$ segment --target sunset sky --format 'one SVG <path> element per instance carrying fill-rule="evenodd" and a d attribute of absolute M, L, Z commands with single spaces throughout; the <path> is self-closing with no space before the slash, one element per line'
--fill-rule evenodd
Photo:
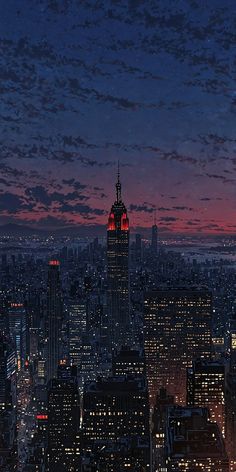
<path fill-rule="evenodd" d="M 120 161 L 123 198 L 128 209 L 132 227 L 143 227 L 152 225 L 155 206 L 160 231 L 167 232 L 236 233 L 236 49 L 236 0 L 125 0 L 82 0 L 8 0 L 0 5 L 1 91 L 0 188 L 0 224 L 15 223 L 47 229 L 76 225 L 100 225 L 106 223 L 109 210 L 114 199 L 117 161 Z"/>

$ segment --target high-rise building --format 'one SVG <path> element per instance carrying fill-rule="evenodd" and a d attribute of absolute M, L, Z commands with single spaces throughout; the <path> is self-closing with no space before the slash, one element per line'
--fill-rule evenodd
<path fill-rule="evenodd" d="M 84 455 L 82 459 L 82 472 L 121 472 L 125 471 L 134 472 L 147 472 L 150 470 L 149 459 L 149 442 L 148 438 L 144 439 L 140 438 L 132 438 L 126 437 L 115 442 L 108 440 L 101 442 L 97 442 L 94 446 L 92 454 Z"/>
<path fill-rule="evenodd" d="M 135 259 L 136 265 L 140 265 L 142 261 L 142 236 L 140 234 L 136 234 L 135 239 Z"/>
<path fill-rule="evenodd" d="M 211 354 L 211 334 L 212 304 L 211 295 L 208 290 L 204 289 L 192 288 L 194 289 L 163 289 L 152 291 L 147 293 L 145 298 L 144 313 L 144 340 L 147 375 L 149 387 L 150 403 L 154 405 L 157 393 L 160 388 L 166 388 L 168 393 L 174 396 L 177 403 L 185 404 L 186 396 L 186 368 L 191 367 L 193 359 L 200 358 L 210 358 Z"/>
<path fill-rule="evenodd" d="M 82 300 L 76 301 L 74 300 L 70 302 L 69 307 L 69 350 L 70 360 L 72 364 L 79 366 L 81 362 L 82 350 L 82 339 L 86 332 L 87 320 L 87 315 L 86 300 L 80 299 Z"/>
<path fill-rule="evenodd" d="M 48 275 L 47 296 L 47 306 L 48 328 L 48 346 L 47 369 L 47 376 L 48 380 L 56 377 L 57 373 L 57 369 L 60 357 L 61 326 L 62 324 L 62 296 L 61 291 L 60 270 L 60 264 L 58 260 L 50 260 L 49 263 Z"/>
<path fill-rule="evenodd" d="M 230 324 L 230 367 L 229 371 L 226 376 L 225 399 L 225 427 L 226 447 L 230 462 L 230 472 L 236 472 L 236 325 L 235 320 L 232 320 Z"/>
<path fill-rule="evenodd" d="M 231 320 L 230 323 L 230 365 L 230 372 L 236 374 L 236 320 Z"/>
<path fill-rule="evenodd" d="M 99 451 L 107 450 L 114 454 L 119 465 L 122 460 L 122 454 L 115 447 L 124 441 L 127 445 L 129 452 L 129 457 L 142 462 L 137 462 L 137 467 L 127 469 L 135 472 L 141 470 L 141 464 L 144 470 L 148 471 L 150 466 L 149 435 L 149 411 L 147 385 L 144 376 L 129 376 L 113 377 L 106 379 L 101 379 L 96 382 L 92 382 L 85 385 L 84 400 L 83 431 L 83 442 L 85 455 L 90 455 L 95 454 L 98 460 L 102 459 Z M 109 469 L 110 470 L 125 470 L 124 466 L 119 469 Z M 135 452 L 136 448 L 139 453 L 135 458 Z M 143 444 L 143 454 L 141 454 L 141 444 Z M 96 470 L 109 470 L 105 468 Z M 110 465 L 112 465 L 111 456 L 110 458 Z M 135 449 L 132 451 L 132 444 Z"/>
<path fill-rule="evenodd" d="M 17 418 L 16 413 L 16 358 L 14 349 L 12 349 L 11 344 L 0 335 L 0 470 L 8 472 L 15 470 L 17 466 L 16 434 L 16 422 Z"/>
<path fill-rule="evenodd" d="M 47 425 L 48 430 L 47 443 L 47 459 L 49 472 L 75 472 L 79 470 L 80 450 L 79 434 L 80 416 L 79 397 L 77 385 L 73 376 L 65 378 L 53 379 L 48 383 L 48 402 Z"/>
<path fill-rule="evenodd" d="M 187 403 L 189 406 L 200 407 L 205 407 L 209 409 L 211 421 L 216 422 L 218 425 L 224 437 L 225 434 L 225 366 L 218 362 L 212 362 L 201 360 L 193 361 L 193 367 L 188 369 L 187 374 Z"/>
<path fill-rule="evenodd" d="M 153 255 L 157 255 L 158 243 L 158 228 L 156 222 L 156 209 L 155 212 L 155 217 L 154 224 L 152 226 L 151 248 Z"/>
<path fill-rule="evenodd" d="M 112 366 L 112 370 L 113 376 L 132 375 L 146 375 L 145 359 L 143 350 L 137 350 L 131 349 L 127 347 L 123 347 L 117 354 L 113 353 Z"/>
<path fill-rule="evenodd" d="M 10 344 L 0 336 L 0 410 L 4 410 L 11 406 L 12 402 L 12 397 L 13 377 L 16 371 L 16 359 L 15 352 L 12 348 Z"/>
<path fill-rule="evenodd" d="M 165 442 L 166 457 L 162 467 L 158 471 L 173 472 L 229 472 L 229 463 L 221 433 L 217 424 L 213 422 L 209 421 L 207 409 L 201 408 L 174 407 L 169 409 L 167 421 L 167 432 Z"/>
<path fill-rule="evenodd" d="M 27 342 L 26 311 L 22 303 L 11 303 L 8 312 L 8 319 L 10 339 L 11 339 L 16 353 L 17 363 L 17 367 L 19 371 L 24 365 L 26 358 Z"/>
<path fill-rule="evenodd" d="M 226 421 L 225 427 L 226 447 L 230 462 L 230 471 L 235 472 L 236 470 L 236 372 L 228 372 L 226 379 L 225 404 L 225 423 Z"/>
<path fill-rule="evenodd" d="M 111 335 L 113 347 L 120 347 L 125 344 L 129 344 L 131 331 L 130 326 L 129 303 L 129 221 L 126 208 L 122 200 L 121 193 L 121 185 L 118 171 L 118 179 L 116 185 L 116 200 L 112 206 L 109 216 L 107 232 L 107 267 L 109 308 L 111 324 Z"/>
<path fill-rule="evenodd" d="M 153 467 L 153 471 L 162 471 L 162 466 L 165 461 L 165 452 L 166 430 L 167 420 L 169 408 L 174 405 L 174 396 L 167 394 L 166 390 L 162 388 L 157 395 L 156 401 L 153 412 L 152 419 L 152 445 L 153 461 L 152 459 Z"/>

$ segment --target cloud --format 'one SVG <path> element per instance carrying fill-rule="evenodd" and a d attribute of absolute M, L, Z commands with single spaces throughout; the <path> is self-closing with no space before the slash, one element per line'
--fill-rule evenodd
<path fill-rule="evenodd" d="M 12 193 L 10 192 L 1 192 L 0 195 L 0 212 L 7 212 L 10 214 L 15 214 L 23 210 L 32 210 L 33 208 L 33 204 L 31 203 L 26 203 L 24 199 L 20 196 Z"/>
<path fill-rule="evenodd" d="M 43 227 L 48 228 L 52 228 L 70 226 L 74 223 L 73 220 L 68 219 L 64 218 L 56 217 L 50 215 L 46 215 L 48 216 L 41 218 L 37 221 L 37 225 Z"/>
<path fill-rule="evenodd" d="M 195 210 L 191 207 L 183 206 L 175 206 L 174 205 L 173 210 L 182 211 L 193 211 Z"/>
<path fill-rule="evenodd" d="M 131 212 L 138 212 L 153 213 L 155 210 L 155 208 L 151 208 L 145 205 L 142 205 L 130 204 L 129 208 Z"/>
<path fill-rule="evenodd" d="M 34 187 L 28 188 L 25 191 L 25 195 L 32 201 L 36 203 L 42 203 L 46 210 L 54 203 L 59 204 L 59 209 L 65 205 L 69 202 L 85 201 L 89 199 L 89 197 L 75 190 L 75 191 L 67 193 L 63 193 L 55 192 L 49 193 L 45 187 L 39 185 Z"/>
<path fill-rule="evenodd" d="M 160 220 L 162 222 L 167 222 L 165 223 L 174 222 L 178 220 L 179 220 L 179 218 L 172 216 L 168 216 L 164 217 L 161 217 Z"/>

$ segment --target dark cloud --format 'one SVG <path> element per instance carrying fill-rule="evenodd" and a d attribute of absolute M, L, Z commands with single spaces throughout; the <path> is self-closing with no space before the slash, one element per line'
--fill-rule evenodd
<path fill-rule="evenodd" d="M 195 210 L 191 207 L 183 206 L 175 206 L 174 205 L 173 210 L 182 211 L 193 211 Z"/>
<path fill-rule="evenodd" d="M 80 201 L 88 200 L 90 198 L 77 191 L 67 193 L 63 193 L 55 192 L 49 193 L 47 189 L 42 186 L 38 186 L 34 187 L 25 189 L 25 194 L 33 201 L 43 204 L 46 208 L 50 207 L 54 203 L 58 203 L 62 205 L 66 204 L 67 202 L 71 202 L 79 200 Z"/>
<path fill-rule="evenodd" d="M 71 186 L 75 189 L 78 190 L 82 190 L 88 187 L 87 186 L 87 185 L 80 183 L 82 182 L 77 181 L 73 178 L 69 179 L 62 179 L 62 183 L 66 185 Z"/>
<path fill-rule="evenodd" d="M 31 210 L 33 209 L 33 205 L 31 202 L 27 203 L 21 196 L 8 192 L 2 193 L 4 192 L 0 193 L 0 212 L 7 212 L 10 214 L 15 214 L 21 211 L 26 210 Z"/>
<path fill-rule="evenodd" d="M 69 220 L 65 218 L 56 217 L 49 215 L 47 217 L 41 218 L 38 221 L 38 225 L 41 227 L 49 228 L 62 227 L 70 226 L 74 223 L 73 220 Z"/>
<path fill-rule="evenodd" d="M 156 210 L 153 208 L 151 208 L 145 205 L 141 205 L 131 204 L 129 207 L 130 211 L 133 212 L 133 211 L 138 212 L 152 213 Z"/>
<path fill-rule="evenodd" d="M 161 217 L 160 220 L 162 222 L 166 222 L 166 223 L 170 222 L 174 222 L 178 220 L 179 220 L 179 218 L 172 216 L 167 216 L 165 217 Z"/>
<path fill-rule="evenodd" d="M 213 198 L 211 197 L 203 197 L 199 199 L 201 200 L 199 201 L 215 201 L 213 200 L 221 201 L 224 199 L 220 197 Z"/>

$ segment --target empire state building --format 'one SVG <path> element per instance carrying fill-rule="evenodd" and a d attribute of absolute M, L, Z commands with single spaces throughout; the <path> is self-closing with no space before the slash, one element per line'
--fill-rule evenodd
<path fill-rule="evenodd" d="M 116 200 L 112 206 L 109 216 L 107 232 L 107 246 L 108 284 L 109 312 L 111 324 L 111 339 L 113 348 L 119 348 L 130 343 L 130 337 L 131 331 L 129 311 L 129 221 L 126 208 L 122 200 L 121 191 L 120 175 L 118 169 L 118 176 L 116 186 Z"/>

